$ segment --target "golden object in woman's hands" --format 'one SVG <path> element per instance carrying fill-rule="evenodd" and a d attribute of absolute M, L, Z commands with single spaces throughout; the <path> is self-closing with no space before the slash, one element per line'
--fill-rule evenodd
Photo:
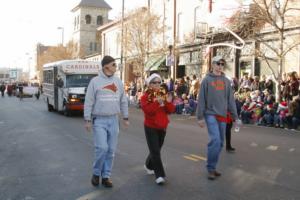
<path fill-rule="evenodd" d="M 170 93 L 168 93 L 166 101 L 170 103 L 172 102 L 173 98 L 172 94 Z"/>

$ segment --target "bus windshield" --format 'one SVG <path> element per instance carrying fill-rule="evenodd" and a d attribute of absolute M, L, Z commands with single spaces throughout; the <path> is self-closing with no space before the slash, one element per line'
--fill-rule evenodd
<path fill-rule="evenodd" d="M 74 74 L 72 75 L 67 75 L 66 78 L 66 87 L 87 87 L 90 81 L 93 77 L 98 76 L 95 74 Z"/>

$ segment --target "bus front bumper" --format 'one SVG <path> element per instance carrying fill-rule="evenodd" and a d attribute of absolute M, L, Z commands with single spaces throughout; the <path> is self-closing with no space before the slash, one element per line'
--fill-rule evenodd
<path fill-rule="evenodd" d="M 67 104 L 66 107 L 68 110 L 73 111 L 83 111 L 84 109 L 84 104 Z"/>

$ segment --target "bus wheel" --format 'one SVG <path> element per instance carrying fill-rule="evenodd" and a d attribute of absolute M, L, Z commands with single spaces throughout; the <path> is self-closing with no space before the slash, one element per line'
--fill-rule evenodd
<path fill-rule="evenodd" d="M 70 112 L 67 108 L 65 104 L 63 106 L 63 114 L 66 116 L 70 116 Z"/>
<path fill-rule="evenodd" d="M 49 112 L 52 112 L 54 110 L 52 105 L 49 104 L 49 100 L 47 98 L 47 107 Z"/>

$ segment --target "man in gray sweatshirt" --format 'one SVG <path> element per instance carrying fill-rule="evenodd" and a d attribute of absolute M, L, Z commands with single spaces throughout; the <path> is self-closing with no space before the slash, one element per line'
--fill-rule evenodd
<path fill-rule="evenodd" d="M 238 119 L 233 93 L 230 80 L 225 77 L 223 72 L 226 62 L 221 56 L 217 56 L 212 59 L 212 72 L 208 73 L 203 80 L 202 80 L 198 97 L 197 116 L 199 126 L 203 128 L 206 121 L 206 123 L 210 140 L 208 144 L 207 157 L 207 161 L 208 179 L 213 180 L 221 175 L 220 173 L 216 171 L 216 167 L 219 157 L 221 151 L 223 146 L 224 136 L 226 128 L 227 116 L 227 111 L 231 114 L 233 119 Z"/>
<path fill-rule="evenodd" d="M 123 119 L 125 126 L 129 126 L 128 115 L 128 101 L 124 91 L 124 88 L 121 80 L 114 76 L 116 69 L 115 59 L 110 56 L 104 56 L 101 62 L 102 66 L 98 76 L 92 79 L 89 84 L 85 98 L 84 111 L 85 127 L 89 132 L 93 129 L 95 151 L 95 155 L 93 167 L 93 174 L 91 182 L 93 186 L 99 186 L 99 178 L 101 175 L 102 181 L 102 185 L 105 187 L 112 187 L 113 185 L 110 178 L 113 164 L 114 155 L 117 145 L 119 130 L 119 114 L 122 113 Z"/>

